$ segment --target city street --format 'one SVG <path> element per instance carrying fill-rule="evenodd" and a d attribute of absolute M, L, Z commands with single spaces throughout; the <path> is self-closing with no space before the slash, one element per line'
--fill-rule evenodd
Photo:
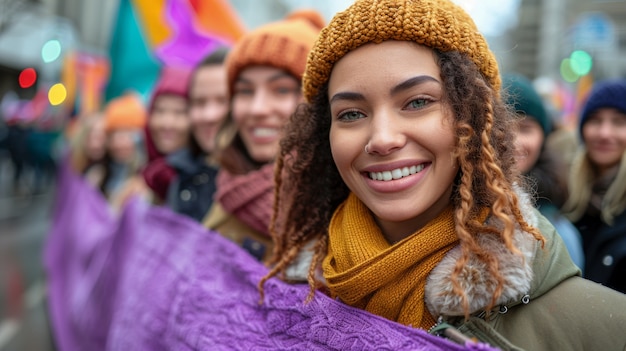
<path fill-rule="evenodd" d="M 42 262 L 42 250 L 50 219 L 49 216 L 53 193 L 52 189 L 47 189 L 35 195 L 13 188 L 10 165 L 0 154 L 0 351 L 46 351 L 53 350 L 45 303 L 45 283 Z"/>

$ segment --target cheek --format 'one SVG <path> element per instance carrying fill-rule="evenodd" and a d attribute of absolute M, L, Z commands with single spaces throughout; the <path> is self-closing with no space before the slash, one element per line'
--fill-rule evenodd
<path fill-rule="evenodd" d="M 360 149 L 355 142 L 356 138 L 348 138 L 344 132 L 335 129 L 331 127 L 329 137 L 331 152 L 334 162 L 341 176 L 345 180 L 346 173 L 351 167 L 352 160 L 358 158 L 358 151 L 355 149 Z"/>
<path fill-rule="evenodd" d="M 152 115 L 148 120 L 148 121 L 147 125 L 150 132 L 153 133 L 159 129 L 161 125 L 160 120 L 160 118 L 156 115 Z"/>
<path fill-rule="evenodd" d="M 532 152 L 537 155 L 541 152 L 542 147 L 544 140 L 542 133 L 537 135 L 533 136 L 533 138 L 529 141 Z"/>
<path fill-rule="evenodd" d="M 282 102 L 280 107 L 281 114 L 280 118 L 282 118 L 285 123 L 286 123 L 291 116 L 295 111 L 298 105 L 299 99 L 285 99 L 287 100 Z"/>
<path fill-rule="evenodd" d="M 188 115 L 190 124 L 192 126 L 199 123 L 201 120 L 201 109 L 198 107 L 194 107 L 189 109 Z"/>
<path fill-rule="evenodd" d="M 190 119 L 185 115 L 181 115 L 177 117 L 177 121 L 176 125 L 177 125 L 181 132 L 186 132 L 190 127 Z"/>
<path fill-rule="evenodd" d="M 245 119 L 246 114 L 247 110 L 248 102 L 244 101 L 241 99 L 235 98 L 234 100 L 233 98 L 232 109 L 232 118 L 234 122 L 238 125 L 242 123 Z"/>
<path fill-rule="evenodd" d="M 620 144 L 621 144 L 622 150 L 622 151 L 626 150 L 626 127 L 622 126 L 617 128 L 617 139 Z"/>
<path fill-rule="evenodd" d="M 592 126 L 588 123 L 583 126 L 581 133 L 583 140 L 583 142 L 588 140 L 593 139 L 594 135 L 595 135 L 593 126 Z"/>

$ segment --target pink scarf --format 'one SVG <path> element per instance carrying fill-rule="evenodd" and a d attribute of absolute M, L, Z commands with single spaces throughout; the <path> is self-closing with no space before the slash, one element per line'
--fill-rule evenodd
<path fill-rule="evenodd" d="M 273 207 L 274 196 L 273 192 L 274 188 L 273 180 L 274 168 L 274 164 L 270 163 L 257 170 L 248 173 L 243 175 L 237 175 L 230 173 L 222 167 L 219 172 L 217 178 L 217 188 L 215 199 L 221 204 L 225 211 L 233 215 L 250 227 L 269 237 L 269 228 Z"/>

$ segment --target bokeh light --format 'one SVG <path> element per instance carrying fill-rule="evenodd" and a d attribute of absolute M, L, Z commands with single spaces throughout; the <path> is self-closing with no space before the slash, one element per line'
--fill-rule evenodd
<path fill-rule="evenodd" d="M 19 75 L 18 80 L 20 87 L 25 89 L 30 87 L 34 85 L 36 81 L 37 77 L 37 73 L 34 68 L 27 68 L 23 70 L 22 70 Z"/>
<path fill-rule="evenodd" d="M 64 102 L 67 96 L 67 91 L 64 85 L 60 83 L 57 83 L 50 88 L 48 92 L 48 99 L 51 105 L 55 106 L 60 104 Z"/>
<path fill-rule="evenodd" d="M 579 76 L 579 75 L 575 73 L 572 69 L 571 60 L 570 58 L 566 58 L 562 60 L 560 67 L 560 72 L 563 79 L 568 82 L 572 83 L 578 80 Z"/>
<path fill-rule="evenodd" d="M 571 68 L 573 72 L 580 76 L 584 76 L 590 72 L 593 64 L 591 55 L 585 51 L 581 50 L 577 50 L 572 52 L 570 56 L 570 62 Z"/>
<path fill-rule="evenodd" d="M 55 61 L 60 56 L 61 52 L 61 43 L 57 40 L 49 40 L 43 45 L 41 53 L 43 61 L 47 63 Z"/>

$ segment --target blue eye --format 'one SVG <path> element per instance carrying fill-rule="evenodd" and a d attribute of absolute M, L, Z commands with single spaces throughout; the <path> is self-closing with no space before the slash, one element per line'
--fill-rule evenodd
<path fill-rule="evenodd" d="M 430 101 L 426 99 L 420 98 L 421 99 L 416 99 L 409 102 L 408 107 L 414 109 L 420 109 L 425 107 Z"/>
<path fill-rule="evenodd" d="M 357 120 L 365 116 L 364 115 L 364 114 L 358 111 L 348 111 L 346 112 L 341 114 L 337 117 L 339 120 L 346 121 L 352 121 Z"/>

